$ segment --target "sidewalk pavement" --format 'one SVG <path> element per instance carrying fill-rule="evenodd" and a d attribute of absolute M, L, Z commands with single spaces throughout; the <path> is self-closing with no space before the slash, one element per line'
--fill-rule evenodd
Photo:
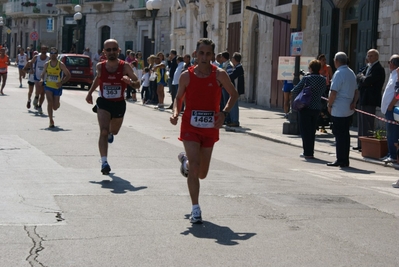
<path fill-rule="evenodd" d="M 291 135 L 283 134 L 283 123 L 287 121 L 282 110 L 274 109 L 269 109 L 250 103 L 239 101 L 239 118 L 241 127 L 226 127 L 226 131 L 231 131 L 240 132 L 268 140 L 302 148 L 302 140 L 300 135 Z M 315 149 L 315 156 L 317 159 L 317 152 L 332 154 L 336 154 L 335 145 L 335 138 L 332 132 L 332 130 L 327 127 L 327 134 L 316 130 Z M 352 147 L 357 147 L 357 128 L 353 127 L 350 130 L 351 142 L 350 159 L 377 164 L 385 165 L 383 161 L 367 158 L 363 158 L 360 151 L 352 150 Z M 387 166 L 398 168 L 399 165 L 395 164 L 388 164 Z M 336 160 L 332 157 L 332 161 Z"/>

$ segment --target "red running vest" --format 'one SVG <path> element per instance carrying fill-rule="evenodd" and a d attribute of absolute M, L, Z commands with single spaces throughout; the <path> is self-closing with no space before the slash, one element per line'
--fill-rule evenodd
<path fill-rule="evenodd" d="M 119 101 L 124 100 L 124 94 L 127 86 L 125 82 L 122 81 L 123 75 L 123 70 L 125 62 L 123 60 L 119 60 L 118 69 L 113 73 L 109 73 L 106 68 L 106 61 L 101 62 L 100 91 L 100 96 L 108 100 L 113 101 Z"/>
<path fill-rule="evenodd" d="M 207 123 L 211 116 L 207 116 L 211 113 L 217 114 L 220 110 L 220 105 L 222 90 L 218 83 L 217 78 L 216 80 L 217 67 L 211 64 L 212 68 L 210 75 L 205 78 L 199 78 L 194 73 L 194 65 L 188 69 L 190 81 L 188 86 L 186 87 L 185 96 L 185 101 L 186 107 L 182 118 L 181 129 L 181 133 L 188 132 L 193 132 L 200 135 L 213 138 L 215 142 L 219 140 L 219 129 L 213 128 L 206 128 L 196 127 L 192 125 L 192 116 L 197 117 L 196 115 L 199 114 L 198 118 L 199 120 L 203 119 Z M 182 135 L 179 139 L 184 139 Z M 214 121 L 218 118 L 214 117 Z"/>

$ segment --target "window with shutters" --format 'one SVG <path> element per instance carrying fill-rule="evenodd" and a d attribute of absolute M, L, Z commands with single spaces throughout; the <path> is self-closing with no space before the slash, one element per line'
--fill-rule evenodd
<path fill-rule="evenodd" d="M 241 1 L 234 1 L 236 2 L 231 2 L 230 15 L 240 14 L 241 12 Z"/>

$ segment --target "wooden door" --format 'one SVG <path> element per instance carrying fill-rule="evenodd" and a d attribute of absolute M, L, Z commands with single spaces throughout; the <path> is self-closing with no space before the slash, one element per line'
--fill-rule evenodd
<path fill-rule="evenodd" d="M 339 19 L 339 9 L 336 8 L 331 0 L 323 0 L 321 4 L 320 28 L 319 35 L 320 36 L 319 43 L 319 54 L 325 54 L 327 62 L 334 69 L 333 59 L 335 54 L 338 50 L 338 23 L 336 23 Z"/>
<path fill-rule="evenodd" d="M 277 80 L 278 66 L 278 60 L 279 56 L 289 56 L 290 52 L 290 38 L 291 32 L 289 24 L 275 19 L 273 25 L 273 36 L 272 59 L 272 68 L 271 77 L 262 76 L 261 79 L 270 79 L 271 83 L 270 107 L 277 108 L 283 108 L 283 94 L 282 89 L 283 85 L 283 81 Z M 290 13 L 280 14 L 279 16 L 290 20 Z"/>
<path fill-rule="evenodd" d="M 359 4 L 359 16 L 357 36 L 356 62 L 356 66 L 355 73 L 364 65 L 364 60 L 368 50 L 372 48 L 378 48 L 376 43 L 377 39 L 378 13 L 379 7 L 379 0 L 361 0 Z"/>
<path fill-rule="evenodd" d="M 230 54 L 230 56 L 232 56 L 234 52 L 240 52 L 240 48 L 241 22 L 236 22 L 232 23 L 229 23 L 228 30 L 228 39 L 227 50 Z"/>

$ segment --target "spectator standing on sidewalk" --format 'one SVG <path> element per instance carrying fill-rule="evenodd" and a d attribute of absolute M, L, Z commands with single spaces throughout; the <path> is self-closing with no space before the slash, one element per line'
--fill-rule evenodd
<path fill-rule="evenodd" d="M 86 55 L 90 57 L 91 58 L 92 58 L 92 54 L 89 47 L 86 47 L 83 53 L 83 55 Z"/>
<path fill-rule="evenodd" d="M 183 71 L 181 72 L 188 70 L 188 68 L 192 65 L 191 62 L 191 58 L 190 54 L 187 54 L 183 57 L 184 63 Z"/>
<path fill-rule="evenodd" d="M 328 110 L 332 117 L 333 126 L 332 129 L 336 142 L 336 161 L 327 164 L 327 166 L 342 167 L 349 167 L 350 136 L 350 132 L 349 132 L 356 103 L 358 99 L 358 94 L 356 76 L 352 70 L 347 66 L 348 58 L 344 52 L 339 52 L 335 54 L 334 61 L 335 66 L 337 69 L 332 78 L 328 103 Z"/>
<path fill-rule="evenodd" d="M 169 58 L 167 62 L 169 73 L 169 77 L 168 82 L 169 90 L 171 93 L 172 95 L 173 80 L 175 73 L 176 70 L 178 65 L 177 60 L 177 53 L 175 49 L 171 49 L 170 52 Z M 172 109 L 173 105 L 173 95 L 172 98 L 172 103 L 168 108 L 168 109 Z M 177 94 L 177 90 L 176 88 L 176 92 Z"/>
<path fill-rule="evenodd" d="M 238 95 L 241 95 L 245 93 L 244 71 L 242 66 L 241 63 L 241 59 L 242 57 L 240 53 L 236 52 L 233 55 L 233 56 L 231 61 L 234 67 L 233 71 L 229 76 L 233 84 L 238 92 Z M 239 119 L 239 110 L 238 101 L 236 101 L 236 102 L 231 110 L 229 115 L 230 117 L 230 123 L 226 125 L 228 126 L 233 127 L 238 127 L 240 126 Z M 236 85 L 236 81 L 237 79 L 237 83 Z"/>
<path fill-rule="evenodd" d="M 358 105 L 359 109 L 365 112 L 375 115 L 376 111 L 376 107 L 381 106 L 381 93 L 383 85 L 385 81 L 385 70 L 382 66 L 379 61 L 379 54 L 378 50 L 374 49 L 370 49 L 367 53 L 368 66 L 361 72 L 357 76 L 358 88 L 360 96 Z M 368 136 L 370 131 L 374 131 L 374 125 L 375 117 L 359 112 L 357 113 L 358 123 L 358 136 Z M 357 147 L 352 148 L 355 150 L 361 150 L 361 144 L 359 138 L 358 140 Z"/>
<path fill-rule="evenodd" d="M 314 159 L 314 154 L 315 134 L 317 126 L 318 119 L 322 106 L 321 97 L 326 90 L 326 78 L 319 74 L 321 64 L 319 60 L 312 60 L 309 64 L 310 75 L 305 75 L 302 79 L 295 87 L 292 91 L 293 99 L 307 86 L 311 86 L 311 101 L 310 105 L 302 109 L 298 112 L 299 120 L 299 125 L 302 141 L 303 153 L 299 156 L 307 159 Z"/>
<path fill-rule="evenodd" d="M 226 51 L 221 53 L 220 64 L 221 62 L 222 66 L 221 68 L 223 68 L 229 76 L 231 75 L 234 69 L 234 67 L 230 60 L 230 53 Z M 221 107 L 219 107 L 223 110 L 226 103 L 229 98 L 229 95 L 226 90 L 222 88 L 222 92 Z M 229 114 L 225 120 L 225 124 L 227 125 L 231 123 Z"/>
<path fill-rule="evenodd" d="M 392 121 L 394 121 L 394 107 L 399 105 L 398 101 L 395 97 L 395 86 L 398 81 L 399 55 L 395 54 L 390 57 L 389 63 L 390 75 L 382 97 L 381 108 L 381 112 L 385 115 L 385 119 Z M 399 135 L 399 125 L 387 122 L 386 125 L 387 134 L 388 152 L 388 157 L 383 160 L 385 162 L 397 162 L 397 149 L 394 143 L 398 143 Z"/>
<path fill-rule="evenodd" d="M 179 56 L 177 58 L 177 64 L 178 64 L 174 74 L 172 83 L 171 88 L 171 92 L 172 104 L 166 109 L 172 109 L 174 104 L 174 103 L 178 88 L 179 79 L 183 70 L 184 64 L 183 57 Z"/>
<path fill-rule="evenodd" d="M 144 105 L 150 98 L 150 88 L 149 90 L 150 83 L 150 79 L 149 81 L 150 75 L 150 69 L 147 67 L 144 68 L 144 73 L 141 78 L 141 82 L 142 86 L 141 92 L 142 104 Z"/>
<path fill-rule="evenodd" d="M 211 59 L 214 54 L 215 45 L 210 39 L 204 38 L 197 41 L 197 49 L 198 65 L 190 68 L 188 71 L 183 73 L 180 78 L 178 91 L 170 121 L 173 125 L 177 124 L 184 97 L 187 105 L 182 118 L 180 137 L 179 138 L 182 142 L 186 151 L 179 154 L 178 158 L 181 163 L 180 169 L 183 176 L 188 177 L 187 182 L 192 204 L 192 210 L 190 218 L 190 223 L 202 223 L 202 219 L 201 210 L 199 204 L 200 179 L 205 179 L 209 169 L 214 143 L 219 140 L 219 129 L 223 124 L 226 115 L 234 104 L 238 97 L 238 95 L 226 72 L 210 63 Z M 230 95 L 224 110 L 220 110 L 221 86 L 223 86 Z"/>

